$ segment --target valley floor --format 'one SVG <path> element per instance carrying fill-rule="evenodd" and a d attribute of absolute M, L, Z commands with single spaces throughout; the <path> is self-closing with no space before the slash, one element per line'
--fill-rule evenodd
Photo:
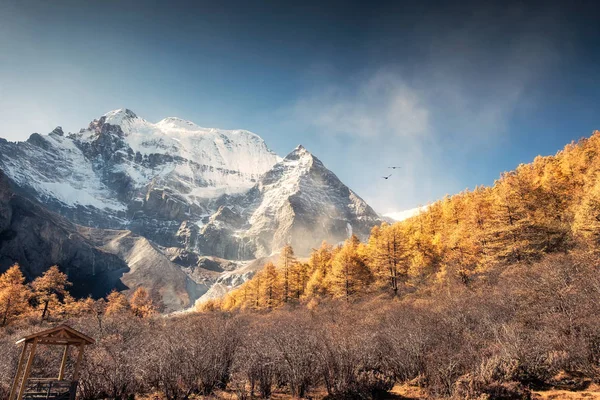
<path fill-rule="evenodd" d="M 600 385 L 593 384 L 585 390 L 577 391 L 561 390 L 555 389 L 535 391 L 532 392 L 532 400 L 600 400 Z M 422 399 L 435 400 L 438 398 L 428 396 L 427 391 L 418 387 L 405 384 L 398 384 L 382 399 L 387 400 L 420 400 Z M 211 399 L 238 399 L 235 393 L 228 391 L 223 391 L 215 394 Z M 310 392 L 306 397 L 310 399 L 321 399 L 327 396 L 325 389 L 317 389 Z M 294 398 L 290 394 L 275 391 L 270 398 L 273 400 L 290 400 Z"/>

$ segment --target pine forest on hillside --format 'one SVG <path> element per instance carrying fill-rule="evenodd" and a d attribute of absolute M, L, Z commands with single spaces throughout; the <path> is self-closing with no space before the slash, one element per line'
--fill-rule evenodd
<path fill-rule="evenodd" d="M 595 252 L 600 242 L 600 133 L 596 132 L 591 137 L 569 145 L 555 156 L 537 157 L 533 163 L 520 165 L 516 170 L 503 174 L 492 187 L 479 187 L 472 191 L 465 191 L 428 205 L 427 209 L 414 217 L 392 225 L 384 224 L 373 229 L 367 243 L 360 243 L 354 235 L 340 247 L 325 243 L 313 252 L 307 262 L 294 262 L 293 249 L 288 246 L 282 251 L 279 269 L 269 264 L 251 280 L 219 301 L 204 304 L 199 308 L 217 308 L 228 310 L 243 308 L 265 309 L 291 302 L 314 304 L 324 298 L 339 298 L 349 301 L 371 294 L 408 295 L 423 289 L 458 282 L 468 287 L 487 279 L 508 265 L 528 265 L 551 253 L 569 253 L 572 249 Z"/>

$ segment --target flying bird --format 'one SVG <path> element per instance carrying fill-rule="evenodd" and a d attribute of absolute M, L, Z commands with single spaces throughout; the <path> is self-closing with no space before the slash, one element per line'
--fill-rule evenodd
<path fill-rule="evenodd" d="M 393 175 L 391 174 L 387 175 L 389 176 L 383 176 L 382 178 L 387 180 L 388 179 Z"/>
<path fill-rule="evenodd" d="M 402 167 L 396 166 L 391 166 L 387 168 L 394 169 L 398 169 Z"/>

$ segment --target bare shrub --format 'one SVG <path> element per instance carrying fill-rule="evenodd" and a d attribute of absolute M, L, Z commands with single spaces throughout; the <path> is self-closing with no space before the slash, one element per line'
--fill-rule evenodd
<path fill-rule="evenodd" d="M 201 314 L 169 319 L 156 326 L 146 339 L 142 351 L 143 355 L 140 367 L 141 375 L 150 388 L 158 389 L 170 400 L 186 398 L 193 394 L 211 394 L 215 388 L 224 388 L 228 383 L 234 356 L 238 343 L 239 327 L 236 320 L 220 314 Z"/>
<path fill-rule="evenodd" d="M 272 388 L 276 380 L 279 373 L 279 368 L 277 352 L 270 343 L 267 332 L 270 328 L 261 323 L 257 323 L 252 325 L 246 334 L 243 339 L 243 343 L 236 354 L 234 362 L 234 370 L 241 375 L 236 381 L 239 388 L 242 381 L 241 376 L 243 376 L 243 385 L 249 385 L 251 395 L 253 396 L 256 388 L 261 398 L 269 398 L 272 392 Z"/>
<path fill-rule="evenodd" d="M 140 391 L 142 386 L 135 375 L 140 365 L 140 350 L 143 338 L 148 335 L 148 323 L 140 319 L 127 318 L 126 316 L 116 316 L 105 320 L 103 326 L 99 325 L 95 319 L 90 318 L 78 321 L 77 327 L 83 331 L 96 338 L 96 344 L 85 350 L 79 386 L 79 391 L 81 398 L 86 399 L 111 398 L 117 400 L 126 398 Z"/>
<path fill-rule="evenodd" d="M 356 314 L 352 315 L 349 309 L 344 309 L 348 314 L 333 315 L 333 320 L 321 317 L 318 324 L 319 340 L 318 354 L 322 364 L 323 381 L 328 393 L 331 398 L 376 398 L 391 389 L 395 381 L 393 377 L 393 371 L 386 365 L 381 356 L 383 350 L 378 346 L 382 343 L 378 338 L 378 333 L 369 326 L 371 321 L 367 318 L 360 320 Z"/>
<path fill-rule="evenodd" d="M 430 341 L 426 318 L 427 314 L 410 306 L 397 307 L 389 309 L 380 329 L 380 335 L 378 336 L 382 362 L 394 373 L 395 378 L 401 381 L 409 381 L 418 377 L 424 371 L 427 348 Z"/>

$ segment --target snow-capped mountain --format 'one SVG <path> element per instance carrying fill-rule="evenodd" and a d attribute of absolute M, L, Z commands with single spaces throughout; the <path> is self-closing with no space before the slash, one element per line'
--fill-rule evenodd
<path fill-rule="evenodd" d="M 150 242 L 134 241 L 149 250 L 143 254 L 165 253 L 165 257 L 151 256 L 156 263 L 155 273 L 162 265 L 179 265 L 197 285 L 187 293 L 190 301 L 199 296 L 219 276 L 205 271 L 206 256 L 238 263 L 227 272 L 244 267 L 240 262 L 268 256 L 290 242 L 299 254 L 304 255 L 325 240 L 334 243 L 340 242 L 353 233 L 365 238 L 373 225 L 382 222 L 377 214 L 306 149 L 299 146 L 283 159 L 270 150 L 260 137 L 248 131 L 203 128 L 191 122 L 169 117 L 153 124 L 127 109 L 119 109 L 103 115 L 78 132 L 65 134 L 59 126 L 46 136 L 35 133 L 25 142 L 9 142 L 0 138 L 0 169 L 11 179 L 15 191 L 40 203 L 79 225 L 96 229 L 93 239 L 100 249 L 107 250 L 102 238 L 117 238 L 127 246 L 108 246 L 109 250 L 123 257 L 133 271 L 140 271 L 130 260 L 135 259 L 135 247 L 127 234 L 110 232 L 103 236 L 102 229 L 128 230 Z M 169 254 L 176 254 L 171 263 Z"/>
<path fill-rule="evenodd" d="M 335 174 L 328 170 L 319 159 L 314 156 L 302 146 L 298 147 L 266 173 L 251 193 L 254 198 L 254 206 L 249 214 L 250 228 L 247 235 L 261 239 L 257 241 L 258 255 L 265 256 L 271 253 L 268 249 L 278 249 L 289 243 L 302 254 L 306 254 L 311 248 L 316 248 L 325 237 L 332 243 L 343 241 L 353 233 L 363 238 L 367 237 L 374 225 L 381 222 L 376 212 L 357 195 L 340 181 Z"/>
<path fill-rule="evenodd" d="M 45 204 L 79 224 L 88 226 L 131 229 L 164 245 L 175 245 L 173 238 L 183 220 L 199 224 L 216 210 L 215 202 L 224 195 L 243 193 L 252 187 L 264 173 L 281 159 L 266 146 L 259 136 L 244 130 L 231 131 L 202 128 L 190 122 L 175 118 L 167 118 L 155 124 L 138 117 L 131 110 L 121 109 L 112 111 L 93 121 L 78 133 L 65 135 L 59 127 L 47 135 L 34 134 L 25 142 L 15 143 L 0 141 L 0 166 L 19 187 Z"/>
<path fill-rule="evenodd" d="M 268 256 L 289 242 L 298 254 L 306 255 L 324 240 L 334 243 L 341 242 L 354 233 L 363 238 L 367 237 L 372 227 L 381 222 L 380 217 L 368 204 L 346 186 L 315 157 L 302 146 L 298 147 L 266 173 L 253 188 L 243 195 L 230 197 L 226 205 L 221 206 L 202 229 L 186 226 L 179 234 L 185 238 L 189 248 L 202 254 L 211 252 L 219 257 L 245 259 Z"/>

